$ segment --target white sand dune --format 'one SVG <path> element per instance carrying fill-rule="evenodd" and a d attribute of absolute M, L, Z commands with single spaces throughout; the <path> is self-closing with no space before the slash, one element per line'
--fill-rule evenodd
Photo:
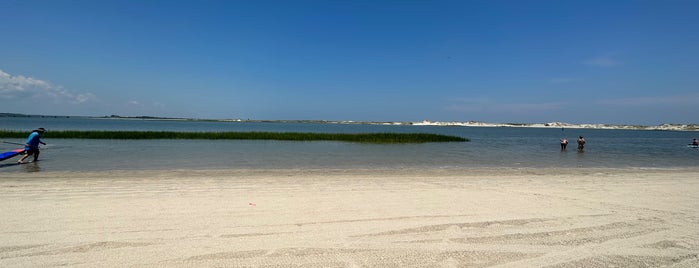
<path fill-rule="evenodd" d="M 572 169 L 564 171 L 535 169 L 467 169 L 435 170 L 245 170 L 181 171 L 44 172 L 0 174 L 0 267 L 269 267 L 590 267 L 699 267 L 699 170 L 644 170 Z"/>

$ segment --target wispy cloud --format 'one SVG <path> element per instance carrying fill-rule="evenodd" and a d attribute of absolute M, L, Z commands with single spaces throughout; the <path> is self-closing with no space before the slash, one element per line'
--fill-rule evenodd
<path fill-rule="evenodd" d="M 122 114 L 120 115 L 136 116 L 151 115 L 155 115 L 162 114 L 166 112 L 166 105 L 160 102 L 153 102 L 137 100 L 130 100 L 123 104 L 123 106 L 118 110 L 127 111 L 126 114 Z"/>
<path fill-rule="evenodd" d="M 548 102 L 546 103 L 520 103 L 498 104 L 493 106 L 498 110 L 501 111 L 516 113 L 520 113 L 550 111 L 559 110 L 565 107 L 565 103 L 557 102 Z"/>
<path fill-rule="evenodd" d="M 624 63 L 620 61 L 616 59 L 615 59 L 609 55 L 603 55 L 605 56 L 600 56 L 585 60 L 583 63 L 587 65 L 601 67 L 605 67 L 605 68 L 617 66 L 622 64 Z"/>
<path fill-rule="evenodd" d="M 54 85 L 50 82 L 30 77 L 19 75 L 12 75 L 0 70 L 0 98 L 5 99 L 23 99 L 28 98 L 46 100 L 57 102 L 67 102 L 77 104 L 84 103 L 96 99 L 95 95 L 91 93 L 79 93 L 63 88 L 62 86 Z"/>
<path fill-rule="evenodd" d="M 127 105 L 131 106 L 135 106 L 139 107 L 143 106 L 140 101 L 134 100 L 132 100 L 127 102 Z"/>
<path fill-rule="evenodd" d="M 486 99 L 470 98 L 452 98 L 448 100 L 451 104 L 443 108 L 448 111 L 457 112 L 469 112 L 478 111 L 482 110 L 489 105 L 490 101 Z"/>
<path fill-rule="evenodd" d="M 164 104 L 159 102 L 145 103 L 141 101 L 137 100 L 131 100 L 126 102 L 127 106 L 133 107 L 144 108 L 162 108 L 166 106 Z"/>
<path fill-rule="evenodd" d="M 581 80 L 581 79 L 566 77 L 558 77 L 556 78 L 550 78 L 548 82 L 552 84 L 558 84 L 569 83 Z"/>
<path fill-rule="evenodd" d="M 514 113 L 518 114 L 543 112 L 561 110 L 568 104 L 561 102 L 524 103 L 500 103 L 486 99 L 474 99 L 456 98 L 451 100 L 455 103 L 444 108 L 450 111 L 465 112 L 484 111 L 500 113 Z"/>
<path fill-rule="evenodd" d="M 603 105 L 620 106 L 641 106 L 664 105 L 685 105 L 689 104 L 694 105 L 699 102 L 699 94 L 690 94 L 686 95 L 671 95 L 665 96 L 643 97 L 618 98 L 614 99 L 607 99 L 596 102 Z"/>

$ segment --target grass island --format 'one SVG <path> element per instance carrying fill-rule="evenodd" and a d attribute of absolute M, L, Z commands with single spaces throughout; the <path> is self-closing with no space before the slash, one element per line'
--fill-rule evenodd
<path fill-rule="evenodd" d="M 220 140 L 273 140 L 296 141 L 338 141 L 364 143 L 387 144 L 416 143 L 439 142 L 466 142 L 470 140 L 462 137 L 425 133 L 311 133 L 289 132 L 187 132 L 165 131 L 89 131 L 67 130 L 60 130 L 58 131 L 49 131 L 42 135 L 43 138 L 74 139 L 128 139 L 132 140 L 145 139 L 197 139 Z M 0 138 L 24 138 L 29 134 L 25 131 L 20 131 L 0 130 Z"/>

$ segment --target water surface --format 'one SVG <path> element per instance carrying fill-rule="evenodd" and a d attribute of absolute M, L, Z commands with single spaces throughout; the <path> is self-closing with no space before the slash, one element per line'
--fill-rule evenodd
<path fill-rule="evenodd" d="M 0 172 L 174 169 L 218 169 L 239 168 L 243 169 L 328 168 L 336 169 L 359 168 L 467 168 L 471 167 L 502 168 L 520 167 L 527 168 L 677 168 L 696 167 L 699 160 L 699 149 L 688 148 L 686 144 L 699 135 L 697 132 L 539 128 L 414 126 L 398 125 L 338 124 L 261 122 L 232 122 L 96 119 L 75 117 L 71 118 L 0 118 L 0 129 L 28 131 L 40 127 L 49 129 L 43 139 L 48 145 L 42 148 L 41 161 L 20 166 L 11 164 L 18 158 L 0 161 Z M 367 144 L 327 141 L 300 142 L 296 141 L 216 140 L 105 140 L 51 139 L 50 130 L 142 130 L 185 131 L 254 131 L 356 133 L 394 132 L 401 133 L 432 133 L 459 136 L 471 139 L 470 142 L 430 143 L 420 144 Z M 585 136 L 587 143 L 585 153 L 577 153 L 575 141 L 579 135 Z M 563 136 L 572 141 L 566 152 L 560 152 L 559 141 Z M 0 144 L 1 151 L 14 149 L 15 145 Z M 24 139 L 3 139 L 7 141 L 23 143 Z"/>

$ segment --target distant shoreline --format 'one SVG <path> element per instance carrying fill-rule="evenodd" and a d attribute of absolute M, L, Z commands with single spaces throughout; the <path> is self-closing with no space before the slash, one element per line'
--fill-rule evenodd
<path fill-rule="evenodd" d="M 699 131 L 699 125 L 695 124 L 663 124 L 655 126 L 633 125 L 596 124 L 573 124 L 562 122 L 538 123 L 492 123 L 471 121 L 467 122 L 438 122 L 424 121 L 419 123 L 413 123 L 413 125 L 449 126 L 482 127 L 517 127 L 540 128 L 555 128 L 586 129 L 603 129 L 626 130 L 653 130 L 676 131 Z"/>
<path fill-rule="evenodd" d="M 357 124 L 380 125 L 430 126 L 472 127 L 504 127 L 537 128 L 604 129 L 623 130 L 645 130 L 668 131 L 699 131 L 699 124 L 671 124 L 667 123 L 654 126 L 640 125 L 606 124 L 598 123 L 574 124 L 563 122 L 533 123 L 499 123 L 475 121 L 434 121 L 426 120 L 419 122 L 389 121 L 356 121 L 346 120 L 342 121 L 334 120 L 266 120 L 244 119 L 209 119 L 187 118 L 162 117 L 148 116 L 120 116 L 116 115 L 106 116 L 74 116 L 52 115 L 31 115 L 11 113 L 0 113 L 0 117 L 56 118 L 83 118 L 113 120 L 146 120 L 179 121 L 225 122 L 256 123 L 306 123 L 329 124 Z"/>

